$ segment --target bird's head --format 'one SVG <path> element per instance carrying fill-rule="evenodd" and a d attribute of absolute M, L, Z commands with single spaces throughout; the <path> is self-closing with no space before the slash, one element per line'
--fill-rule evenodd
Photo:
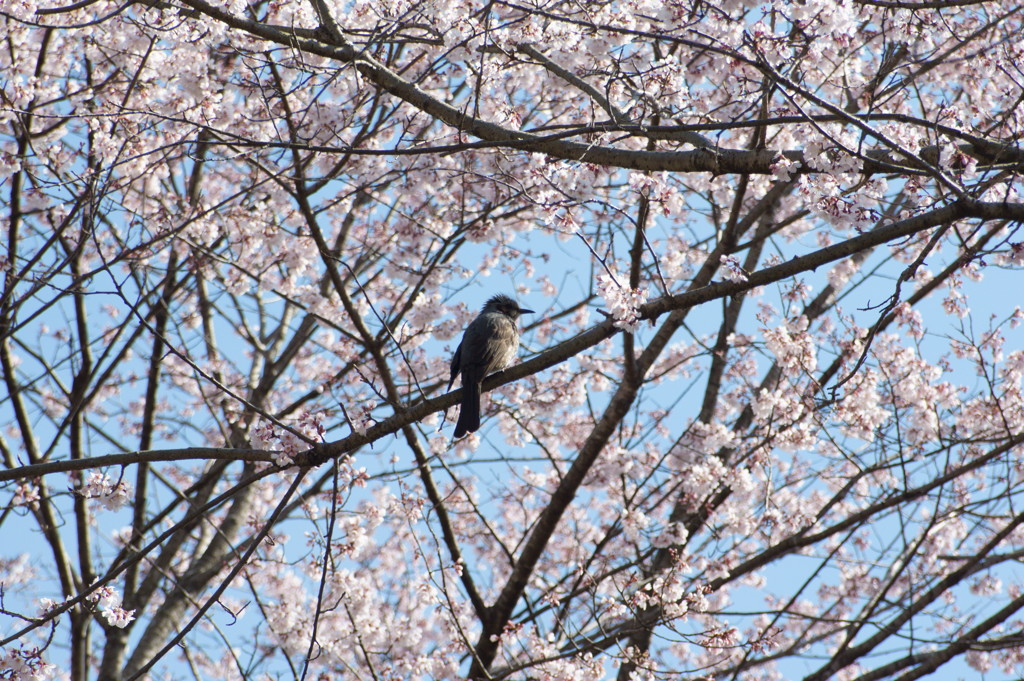
<path fill-rule="evenodd" d="M 483 307 L 483 312 L 498 312 L 514 320 L 524 313 L 533 313 L 533 310 L 521 308 L 514 298 L 504 294 L 498 294 L 489 299 Z"/>

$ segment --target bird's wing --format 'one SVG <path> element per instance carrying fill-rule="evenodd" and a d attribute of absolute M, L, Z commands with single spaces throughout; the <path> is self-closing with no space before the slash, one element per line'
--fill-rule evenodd
<path fill-rule="evenodd" d="M 461 341 L 451 360 L 450 367 L 450 379 L 447 390 L 450 391 L 456 377 L 461 372 L 461 363 L 462 343 Z"/>

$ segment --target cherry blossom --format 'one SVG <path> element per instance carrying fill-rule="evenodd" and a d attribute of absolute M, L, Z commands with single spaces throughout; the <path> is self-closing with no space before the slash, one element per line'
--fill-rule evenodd
<path fill-rule="evenodd" d="M 93 472 L 89 475 L 80 491 L 85 498 L 96 498 L 105 509 L 111 511 L 120 509 L 130 502 L 132 497 L 132 492 L 129 486 L 123 480 L 115 483 L 106 473 Z"/>
<path fill-rule="evenodd" d="M 1012 1 L 780 0 L 557 2 L 382 0 L 287 2 L 70 3 L 0 0 L 0 219 L 0 488 L 5 551 L 0 551 L 0 679 L 280 678 L 441 679 L 861 679 L 1024 674 L 1023 519 L 1024 366 L 1020 303 L 1023 13 Z M 450 362 L 465 327 L 494 293 L 513 295 L 525 308 L 518 361 L 484 381 L 481 430 L 452 441 Z"/>

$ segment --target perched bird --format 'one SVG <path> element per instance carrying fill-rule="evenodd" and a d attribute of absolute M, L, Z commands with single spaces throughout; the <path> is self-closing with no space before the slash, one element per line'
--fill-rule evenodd
<path fill-rule="evenodd" d="M 480 427 L 480 402 L 481 384 L 486 376 L 509 366 L 515 357 L 519 346 L 519 333 L 516 321 L 521 314 L 534 312 L 520 307 L 511 296 L 500 294 L 494 296 L 487 301 L 478 316 L 467 326 L 462 339 L 451 361 L 449 391 L 460 372 L 462 377 L 462 399 L 459 417 L 453 434 L 456 439 L 476 430 Z"/>

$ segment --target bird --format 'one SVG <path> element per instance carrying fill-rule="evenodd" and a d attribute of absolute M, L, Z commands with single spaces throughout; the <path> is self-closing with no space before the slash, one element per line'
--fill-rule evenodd
<path fill-rule="evenodd" d="M 460 372 L 463 393 L 460 411 L 453 436 L 457 439 L 480 428 L 480 404 L 481 384 L 485 377 L 510 365 L 516 356 L 519 345 L 519 333 L 517 321 L 521 314 L 533 313 L 533 310 L 521 308 L 513 297 L 499 293 L 487 300 L 478 316 L 467 326 L 462 339 L 451 360 L 449 391 Z"/>

